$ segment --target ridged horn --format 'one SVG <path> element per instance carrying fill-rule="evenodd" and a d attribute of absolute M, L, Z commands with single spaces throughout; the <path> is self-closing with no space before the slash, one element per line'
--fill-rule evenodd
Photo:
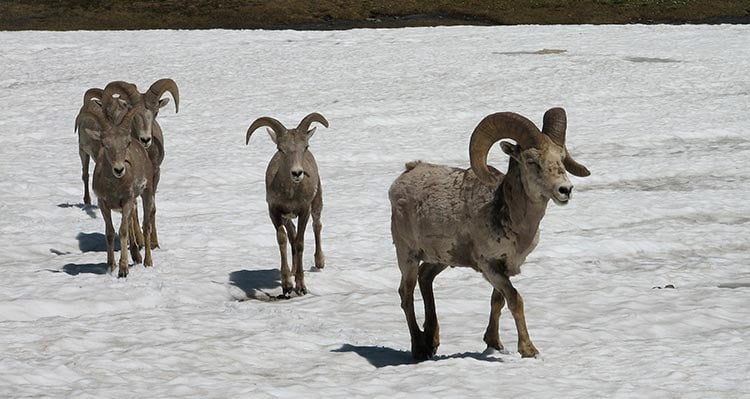
<path fill-rule="evenodd" d="M 179 90 L 177 84 L 172 79 L 164 78 L 153 83 L 145 94 L 145 98 L 146 106 L 155 112 L 158 110 L 158 103 L 165 92 L 169 92 L 172 96 L 174 100 L 176 113 L 179 113 Z"/>
<path fill-rule="evenodd" d="M 248 129 L 246 135 L 246 144 L 248 144 L 251 136 L 254 131 L 261 127 L 265 126 L 269 127 L 275 131 L 277 135 L 283 134 L 287 129 L 282 123 L 275 119 L 270 117 L 260 117 L 253 122 Z"/>
<path fill-rule="evenodd" d="M 485 117 L 477 126 L 472 134 L 469 147 L 471 168 L 479 179 L 485 184 L 492 185 L 497 183 L 496 179 L 492 176 L 487 165 L 487 156 L 492 145 L 503 139 L 512 139 L 523 149 L 538 147 L 540 131 L 533 122 L 518 114 L 511 112 L 500 112 Z"/>
<path fill-rule="evenodd" d="M 75 122 L 76 130 L 80 130 L 85 121 L 91 121 L 98 126 L 100 130 L 104 130 L 111 126 L 112 124 L 106 117 L 102 112 L 101 108 L 90 108 L 80 112 L 77 116 Z"/>
<path fill-rule="evenodd" d="M 297 130 L 305 132 L 308 130 L 311 123 L 316 122 L 320 123 L 328 129 L 329 124 L 327 120 L 319 113 L 313 112 L 304 117 L 301 121 L 297 127 Z"/>
<path fill-rule="evenodd" d="M 552 108 L 545 112 L 543 119 L 543 124 L 542 133 L 546 134 L 553 142 L 559 146 L 564 147 L 565 145 L 565 140 L 567 124 L 567 119 L 565 109 L 557 107 L 559 108 Z"/>
<path fill-rule="evenodd" d="M 576 176 L 581 177 L 588 177 L 591 173 L 588 168 L 579 163 L 575 161 L 566 149 L 566 156 L 563 161 L 563 164 L 568 172 Z"/>
<path fill-rule="evenodd" d="M 106 109 L 114 94 L 119 94 L 121 98 L 128 102 L 132 106 L 140 105 L 143 101 L 140 92 L 138 92 L 136 85 L 123 81 L 112 81 L 105 87 L 102 100 Z"/>
<path fill-rule="evenodd" d="M 100 99 L 101 100 L 103 96 L 103 89 L 99 88 L 89 88 L 85 93 L 83 99 L 83 105 L 87 105 L 91 99 L 96 98 Z"/>
<path fill-rule="evenodd" d="M 555 144 L 564 148 L 566 156 L 563 161 L 564 166 L 568 172 L 576 176 L 585 177 L 590 175 L 590 171 L 584 166 L 574 160 L 568 151 L 565 142 L 567 123 L 566 113 L 564 108 L 550 108 L 545 114 L 543 120 L 543 126 L 542 133 L 546 134 Z"/>

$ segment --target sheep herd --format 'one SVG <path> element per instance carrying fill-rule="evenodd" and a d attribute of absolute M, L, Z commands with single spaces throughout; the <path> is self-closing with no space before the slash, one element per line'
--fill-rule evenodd
<path fill-rule="evenodd" d="M 518 335 L 518 352 L 524 357 L 533 357 L 539 353 L 529 338 L 525 320 L 523 300 L 510 281 L 538 242 L 540 223 L 550 199 L 557 205 L 566 205 L 572 197 L 573 186 L 566 173 L 582 177 L 590 175 L 587 168 L 574 160 L 566 148 L 566 112 L 561 108 L 552 108 L 545 113 L 541 130 L 527 118 L 512 112 L 495 113 L 484 118 L 472 133 L 469 148 L 471 168 L 464 169 L 421 162 L 409 162 L 401 175 L 395 179 L 388 192 L 391 205 L 391 232 L 402 277 L 399 291 L 411 338 L 411 355 L 419 361 L 433 357 L 439 345 L 439 331 L 432 285 L 434 278 L 449 266 L 470 267 L 480 272 L 493 286 L 490 315 L 484 339 L 489 348 L 504 349 L 499 337 L 499 315 L 506 302 L 515 322 Z M 160 109 L 170 102 L 164 96 L 168 91 L 174 99 L 175 111 L 179 112 L 179 89 L 172 79 L 159 79 L 143 94 L 131 83 L 117 81 L 86 91 L 74 126 L 78 133 L 85 204 L 91 204 L 88 181 L 90 158 L 95 160 L 92 184 L 105 225 L 108 264 L 112 273 L 117 268 L 119 278 L 128 275 L 128 249 L 134 262 L 153 267 L 151 250 L 159 246 L 156 228 L 156 195 L 164 153 L 164 136 L 156 118 Z M 289 129 L 276 119 L 267 116 L 256 119 L 246 132 L 246 144 L 257 129 L 265 127 L 278 150 L 267 166 L 265 179 L 267 204 L 279 247 L 283 297 L 306 294 L 303 266 L 304 234 L 311 215 L 315 240 L 315 267 L 322 270 L 325 262 L 321 244 L 322 187 L 317 164 L 308 146 L 315 130 L 313 122 L 328 127 L 328 121 L 320 113 L 309 113 L 295 128 Z M 489 150 L 497 141 L 510 159 L 506 174 L 486 164 Z M 114 247 L 115 233 L 111 210 L 121 211 L 122 217 L 118 232 L 121 250 L 119 264 L 115 262 Z M 421 329 L 414 309 L 414 293 L 417 283 L 424 301 L 425 319 Z M 137 197 L 141 197 L 143 221 L 139 226 Z M 290 271 L 287 256 L 287 243 L 291 245 L 292 267 Z"/>

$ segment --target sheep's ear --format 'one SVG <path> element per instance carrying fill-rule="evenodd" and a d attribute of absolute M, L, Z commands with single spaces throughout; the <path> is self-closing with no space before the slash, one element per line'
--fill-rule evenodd
<path fill-rule="evenodd" d="M 266 130 L 269 135 L 274 143 L 278 144 L 276 132 L 272 129 L 267 127 Z"/>
<path fill-rule="evenodd" d="M 164 98 L 159 100 L 158 105 L 158 107 L 159 109 L 165 107 L 169 102 L 171 100 L 167 97 Z"/>
<path fill-rule="evenodd" d="M 94 140 L 99 141 L 101 140 L 101 131 L 88 128 L 83 129 L 88 136 Z"/>
<path fill-rule="evenodd" d="M 513 158 L 517 159 L 520 153 L 519 147 L 518 146 L 506 141 L 501 141 L 500 144 L 502 151 Z"/>
<path fill-rule="evenodd" d="M 307 135 L 308 139 L 312 137 L 316 131 L 316 127 L 311 128 L 313 129 L 308 130 Z"/>

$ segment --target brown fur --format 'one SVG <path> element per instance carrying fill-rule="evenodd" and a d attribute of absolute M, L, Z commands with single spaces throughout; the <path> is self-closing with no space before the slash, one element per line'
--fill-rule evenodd
<path fill-rule="evenodd" d="M 118 276 L 126 277 L 129 271 L 127 249 L 133 221 L 133 212 L 136 206 L 136 197 L 141 196 L 144 206 L 144 221 L 143 228 L 144 234 L 145 258 L 143 262 L 145 266 L 152 266 L 151 245 L 150 235 L 152 210 L 154 205 L 153 176 L 152 166 L 145 149 L 137 143 L 132 143 L 133 139 L 130 133 L 130 113 L 120 125 L 112 125 L 101 113 L 97 118 L 92 118 L 92 123 L 98 121 L 99 129 L 94 129 L 87 127 L 82 128 L 92 139 L 99 142 L 100 147 L 94 172 L 92 187 L 98 198 L 98 204 L 104 220 L 107 243 L 107 262 L 112 272 L 117 266 L 114 257 L 114 227 L 111 215 L 112 210 L 121 211 L 122 215 L 119 231 L 121 253 Z M 135 262 L 141 262 L 138 246 L 130 239 L 130 249 Z"/>
<path fill-rule="evenodd" d="M 268 126 L 272 128 L 269 133 L 279 149 L 268 164 L 266 172 L 266 197 L 270 217 L 275 229 L 280 252 L 282 285 L 283 295 L 289 295 L 293 290 L 299 295 L 307 294 L 307 289 L 304 280 L 303 258 L 304 244 L 304 235 L 309 217 L 312 216 L 315 239 L 315 267 L 320 270 L 324 268 L 324 257 L 321 247 L 321 234 L 322 224 L 320 220 L 323 205 L 322 190 L 317 164 L 313 155 L 308 149 L 308 141 L 315 129 L 308 130 L 310 123 L 318 122 L 327 127 L 328 123 L 321 115 L 314 113 L 305 117 L 296 129 L 287 129 L 277 120 L 267 117 L 260 118 L 253 122 L 247 132 L 246 139 L 248 143 L 252 133 L 259 127 Z M 289 270 L 286 245 L 291 241 L 292 255 L 292 271 Z M 291 279 L 292 273 L 295 279 L 294 288 Z M 297 221 L 296 229 L 293 222 L 296 217 Z"/>
<path fill-rule="evenodd" d="M 175 100 L 175 111 L 179 111 L 179 90 L 175 82 L 170 79 L 160 79 L 152 84 L 145 93 L 140 93 L 134 84 L 121 81 L 112 82 L 104 89 L 120 95 L 120 100 L 125 102 L 130 110 L 132 108 L 133 115 L 131 130 L 133 137 L 141 143 L 147 150 L 148 156 L 152 164 L 154 188 L 154 195 L 158 187 L 160 180 L 160 167 L 164 159 L 164 138 L 162 130 L 156 119 L 159 110 L 169 103 L 169 98 L 161 99 L 162 95 L 169 91 Z M 156 226 L 156 209 L 154 205 L 151 220 L 151 240 L 153 248 L 159 248 L 159 244 Z M 137 209 L 134 213 L 135 227 L 138 224 Z M 113 122 L 120 123 L 109 115 L 108 115 Z M 136 236 L 142 236 L 141 232 L 136 231 Z M 139 245 L 142 245 L 142 240 L 139 240 Z"/>
<path fill-rule="evenodd" d="M 562 165 L 568 151 L 553 142 L 529 121 L 517 114 L 503 113 L 486 118 L 490 123 L 481 122 L 472 137 L 472 165 L 481 165 L 481 176 L 472 169 L 461 169 L 419 162 L 408 162 L 405 172 L 395 180 L 388 192 L 392 209 L 391 229 L 402 277 L 399 293 L 411 336 L 412 355 L 419 361 L 433 356 L 439 344 L 439 332 L 432 288 L 433 278 L 448 266 L 470 267 L 481 272 L 494 288 L 490 320 L 484 339 L 489 347 L 502 349 L 498 332 L 498 317 L 506 300 L 515 320 L 518 334 L 518 350 L 524 358 L 538 354 L 528 335 L 521 296 L 511 284 L 510 277 L 520 273 L 520 267 L 538 242 L 540 224 L 550 198 L 561 204 L 568 202 L 572 188 Z M 503 149 L 510 157 L 507 176 L 484 164 L 490 145 L 503 138 L 517 139 L 519 146 L 504 142 Z M 418 281 L 423 297 L 425 309 L 424 332 L 419 328 L 414 310 L 414 289 Z M 513 131 L 510 137 L 495 132 L 505 128 Z"/>

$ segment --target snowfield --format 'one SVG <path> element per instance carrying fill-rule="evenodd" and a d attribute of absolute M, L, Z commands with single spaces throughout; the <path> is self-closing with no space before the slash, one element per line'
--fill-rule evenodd
<path fill-rule="evenodd" d="M 141 398 L 252 398 L 583 397 L 726 398 L 750 396 L 750 183 L 750 26 L 630 26 L 454 27 L 334 31 L 222 31 L 0 32 L 0 325 L 0 397 Z M 577 188 L 569 206 L 549 205 L 539 245 L 513 282 L 525 300 L 529 334 L 543 357 L 522 360 L 516 350 L 516 332 L 510 312 L 503 310 L 500 335 L 508 353 L 486 353 L 482 337 L 488 319 L 491 287 L 477 272 L 461 268 L 447 270 L 436 279 L 435 290 L 442 340 L 434 361 L 411 362 L 409 336 L 397 291 L 400 277 L 390 236 L 389 186 L 411 159 L 468 168 L 468 139 L 484 115 L 513 110 L 540 124 L 545 109 L 564 106 L 568 114 L 568 149 L 593 172 L 589 178 L 570 178 Z M 163 76 L 173 78 L 180 87 L 180 113 L 171 104 L 158 115 L 166 137 L 166 154 L 156 205 L 161 248 L 154 251 L 154 268 L 133 265 L 126 280 L 107 273 L 103 222 L 97 208 L 82 207 L 81 170 L 73 124 L 85 90 L 115 80 L 133 81 L 142 90 Z M 284 302 L 251 299 L 280 293 L 278 248 L 265 203 L 263 172 L 276 147 L 263 131 L 244 144 L 245 130 L 256 117 L 271 116 L 291 126 L 314 110 L 328 118 L 331 128 L 319 128 L 310 143 L 324 181 L 323 246 L 327 259 L 325 271 L 305 273 L 309 294 Z M 490 153 L 490 163 L 504 170 L 508 160 L 498 148 Z M 312 230 L 308 227 L 305 268 L 313 266 Z"/>

